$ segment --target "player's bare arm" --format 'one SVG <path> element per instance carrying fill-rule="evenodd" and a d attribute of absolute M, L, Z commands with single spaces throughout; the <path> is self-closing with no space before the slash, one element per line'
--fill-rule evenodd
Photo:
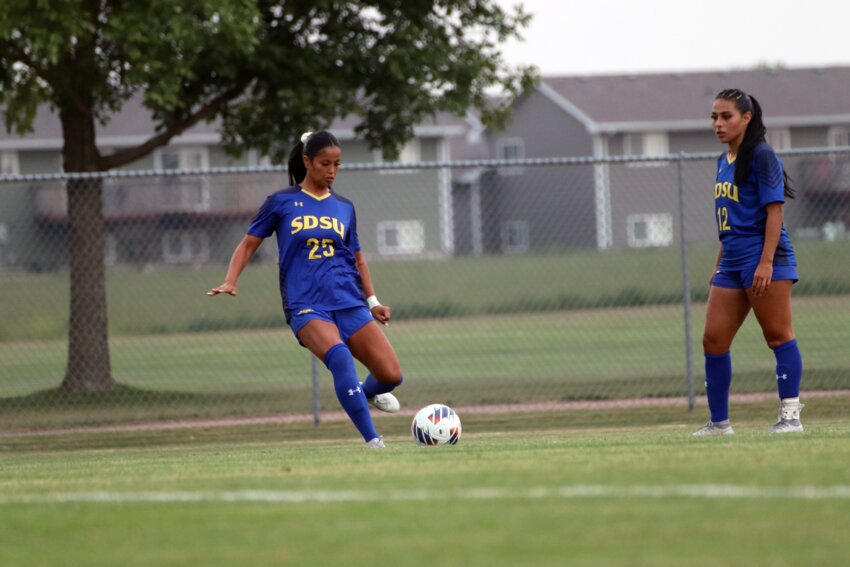
<path fill-rule="evenodd" d="M 207 292 L 207 295 L 213 296 L 223 293 L 233 296 L 237 296 L 237 281 L 241 273 L 253 255 L 262 243 L 262 239 L 252 235 L 246 235 L 243 239 L 237 246 L 231 258 L 229 266 L 224 282 L 220 285 Z"/>
<path fill-rule="evenodd" d="M 354 253 L 357 268 L 360 274 L 363 285 L 363 288 L 366 298 L 373 298 L 376 296 L 367 262 L 363 253 L 359 251 Z M 391 307 L 379 304 L 373 306 L 370 303 L 370 311 L 377 321 L 384 325 L 389 323 L 391 316 Z"/>

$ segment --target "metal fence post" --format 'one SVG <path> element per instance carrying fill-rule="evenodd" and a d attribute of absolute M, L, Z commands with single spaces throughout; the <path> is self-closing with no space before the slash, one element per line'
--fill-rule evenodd
<path fill-rule="evenodd" d="M 687 244 L 685 214 L 684 179 L 683 165 L 684 161 L 684 153 L 679 152 L 677 162 L 678 184 L 678 196 L 682 283 L 684 331 L 685 342 L 686 377 L 689 410 L 693 410 L 695 406 L 695 391 L 693 369 L 692 332 L 691 290 L 689 272 L 689 262 Z"/>
<path fill-rule="evenodd" d="M 321 421 L 320 410 L 321 412 L 320 397 L 319 368 L 319 362 L 316 356 L 311 355 L 311 370 L 312 392 L 312 409 L 314 424 L 317 427 Z"/>

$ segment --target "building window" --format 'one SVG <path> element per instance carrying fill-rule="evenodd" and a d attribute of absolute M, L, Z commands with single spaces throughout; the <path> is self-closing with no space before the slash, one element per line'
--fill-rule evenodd
<path fill-rule="evenodd" d="M 496 158 L 502 160 L 516 160 L 525 158 L 525 147 L 524 140 L 520 138 L 501 138 L 496 140 Z M 499 175 L 518 175 L 523 173 L 524 167 L 512 166 L 510 167 L 502 167 L 498 168 Z"/>
<path fill-rule="evenodd" d="M 502 251 L 505 253 L 523 253 L 528 251 L 530 246 L 530 236 L 529 223 L 526 221 L 507 221 L 502 228 Z"/>
<path fill-rule="evenodd" d="M 20 174 L 18 153 L 15 151 L 4 151 L 0 153 L 0 174 L 5 175 L 16 175 Z"/>
<path fill-rule="evenodd" d="M 396 159 L 393 163 L 408 164 L 413 164 L 421 162 L 421 147 L 419 139 L 411 139 L 401 149 Z M 416 171 L 415 169 L 390 169 L 388 170 L 380 170 L 380 173 L 387 174 L 412 173 Z M 373 151 L 374 163 L 385 163 L 383 152 L 379 149 Z"/>
<path fill-rule="evenodd" d="M 163 261 L 170 264 L 190 263 L 197 264 L 206 262 L 209 257 L 209 239 L 208 234 L 204 231 L 166 231 L 163 235 L 162 239 L 163 247 Z"/>
<path fill-rule="evenodd" d="M 666 132 L 645 132 L 643 133 L 628 133 L 623 136 L 623 156 L 661 156 L 669 154 L 669 139 Z M 660 166 L 667 165 L 667 161 L 646 161 L 644 162 L 633 162 L 628 165 L 632 166 Z"/>
<path fill-rule="evenodd" d="M 272 162 L 271 157 L 267 155 L 261 155 L 256 149 L 252 149 L 248 151 L 248 165 L 254 167 L 252 166 L 261 167 L 270 167 L 274 165 Z"/>
<path fill-rule="evenodd" d="M 850 146 L 850 126 L 844 126 L 840 127 L 833 127 L 828 130 L 827 145 L 831 147 L 845 147 Z"/>
<path fill-rule="evenodd" d="M 108 215 L 113 214 L 118 214 L 126 212 L 127 205 L 127 192 L 118 179 L 105 179 L 103 185 L 103 212 Z"/>
<path fill-rule="evenodd" d="M 118 244 L 116 236 L 112 234 L 106 234 L 104 240 L 104 261 L 107 266 L 113 266 L 117 264 L 118 260 Z"/>
<path fill-rule="evenodd" d="M 783 150 L 791 148 L 791 133 L 789 128 L 769 128 L 766 133 L 766 142 L 775 150 Z"/>
<path fill-rule="evenodd" d="M 673 241 L 673 227 L 672 216 L 668 213 L 657 213 L 655 214 L 633 214 L 627 216 L 627 231 L 628 245 L 635 248 L 650 247 L 661 247 L 670 246 Z"/>
<path fill-rule="evenodd" d="M 208 179 L 195 177 L 183 181 L 180 189 L 181 209 L 185 210 L 200 211 L 205 211 L 210 209 L 210 197 Z"/>
<path fill-rule="evenodd" d="M 169 175 L 164 178 L 162 184 L 165 195 L 163 200 L 166 207 L 171 210 L 192 211 L 207 211 L 210 207 L 209 182 L 208 177 L 196 175 L 178 176 Z M 208 147 L 165 147 L 154 154 L 155 168 L 165 170 L 204 169 L 209 168 L 209 160 Z"/>
<path fill-rule="evenodd" d="M 420 220 L 402 220 L 400 221 L 380 221 L 377 226 L 378 250 L 380 254 L 386 255 L 403 254 L 421 254 L 425 248 L 424 223 Z"/>
<path fill-rule="evenodd" d="M 171 170 L 176 169 L 207 169 L 209 166 L 209 155 L 208 148 L 203 146 L 189 146 L 185 147 L 167 147 L 160 149 L 157 156 L 155 156 L 155 166 L 159 169 Z"/>

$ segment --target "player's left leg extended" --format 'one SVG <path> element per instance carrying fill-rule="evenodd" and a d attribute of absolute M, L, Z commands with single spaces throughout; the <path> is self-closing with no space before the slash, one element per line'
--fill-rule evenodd
<path fill-rule="evenodd" d="M 354 357 L 367 367 L 370 373 L 361 385 L 363 391 L 372 406 L 383 411 L 390 412 L 397 412 L 400 408 L 398 401 L 390 392 L 402 383 L 403 379 L 398 358 L 387 337 L 374 321 L 370 321 L 352 334 L 347 343 Z"/>
<path fill-rule="evenodd" d="M 757 297 L 748 292 L 754 312 L 761 326 L 767 344 L 774 352 L 776 360 L 776 376 L 780 405 L 778 421 L 770 430 L 775 433 L 802 432 L 803 428 L 800 419 L 800 412 L 803 407 L 799 400 L 802 371 L 802 359 L 792 327 L 791 291 L 792 281 L 788 280 L 773 281 L 763 296 Z"/>

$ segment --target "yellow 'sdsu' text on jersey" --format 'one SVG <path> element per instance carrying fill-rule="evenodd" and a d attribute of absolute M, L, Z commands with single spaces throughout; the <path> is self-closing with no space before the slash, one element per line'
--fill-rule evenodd
<path fill-rule="evenodd" d="M 719 182 L 715 184 L 714 191 L 714 195 L 715 199 L 726 198 L 739 203 L 739 191 L 738 187 L 730 182 Z"/>
<path fill-rule="evenodd" d="M 335 231 L 343 240 L 345 233 L 345 227 L 344 223 L 335 217 L 325 216 L 318 217 L 311 215 L 304 215 L 293 218 L 290 224 L 291 228 L 290 234 L 295 234 L 303 230 L 308 230 L 316 228 Z"/>

